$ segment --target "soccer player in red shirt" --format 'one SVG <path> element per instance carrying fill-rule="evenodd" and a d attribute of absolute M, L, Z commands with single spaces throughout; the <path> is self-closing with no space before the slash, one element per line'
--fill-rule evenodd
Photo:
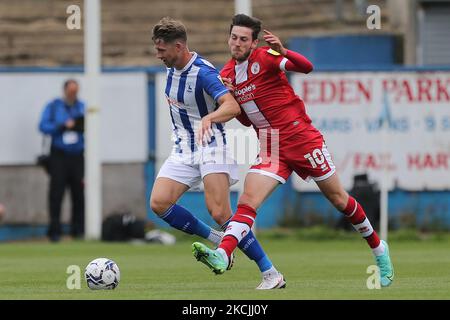
<path fill-rule="evenodd" d="M 387 243 L 378 237 L 360 204 L 346 192 L 341 184 L 321 133 L 311 124 L 311 120 L 306 113 L 304 103 L 294 92 L 285 74 L 285 70 L 308 74 L 314 69 L 312 63 L 302 55 L 285 48 L 277 36 L 264 29 L 263 37 L 268 46 L 258 48 L 258 35 L 261 29 L 261 22 L 254 18 L 240 14 L 234 17 L 230 29 L 229 45 L 232 58 L 221 71 L 222 78 L 234 94 L 243 111 L 237 119 L 244 125 L 252 125 L 257 132 L 261 147 L 257 163 L 250 168 L 244 183 L 244 191 L 239 200 L 237 210 L 231 220 L 218 248 L 214 251 L 199 242 L 193 243 L 193 252 L 197 259 L 204 263 L 218 274 L 225 272 L 229 257 L 238 244 L 251 228 L 256 217 L 256 211 L 264 201 L 280 183 L 284 184 L 294 170 L 303 180 L 314 180 L 321 191 L 332 204 L 347 217 L 350 222 L 368 243 L 375 257 L 376 262 L 380 269 L 380 285 L 385 286 L 391 285 L 394 275 L 393 266 L 391 262 Z M 274 288 L 285 281 L 280 273 L 272 275 Z"/>

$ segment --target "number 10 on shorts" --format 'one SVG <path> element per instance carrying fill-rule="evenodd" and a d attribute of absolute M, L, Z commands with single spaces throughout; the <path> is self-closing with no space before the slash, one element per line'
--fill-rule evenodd
<path fill-rule="evenodd" d="M 309 161 L 313 169 L 314 168 L 320 167 L 324 172 L 327 168 L 327 164 L 325 162 L 325 157 L 320 149 L 314 149 L 312 152 L 312 154 L 310 153 L 305 154 L 304 157 L 305 158 Z"/>

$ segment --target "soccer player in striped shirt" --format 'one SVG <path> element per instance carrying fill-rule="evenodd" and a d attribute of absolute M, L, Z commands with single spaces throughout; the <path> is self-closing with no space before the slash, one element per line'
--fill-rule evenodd
<path fill-rule="evenodd" d="M 313 66 L 305 57 L 284 47 L 278 37 L 265 29 L 263 37 L 268 46 L 258 48 L 258 35 L 261 30 L 261 22 L 254 18 L 240 14 L 234 17 L 230 28 L 229 45 L 232 58 L 221 71 L 221 75 L 230 88 L 244 112 L 236 118 L 245 125 L 253 125 L 261 142 L 261 147 L 258 163 L 251 167 L 246 177 L 244 191 L 239 200 L 237 210 L 231 221 L 217 250 L 212 250 L 200 243 L 194 243 L 193 247 L 196 257 L 201 256 L 200 260 L 217 273 L 222 273 L 231 253 L 242 240 L 242 235 L 250 230 L 256 217 L 256 210 L 280 183 L 285 183 L 293 171 L 306 181 L 314 180 L 322 192 L 333 205 L 347 217 L 349 221 L 367 242 L 375 257 L 376 262 L 380 269 L 380 286 L 387 286 L 391 284 L 394 274 L 387 243 L 379 238 L 368 219 L 361 205 L 343 189 L 321 133 L 311 124 L 311 120 L 306 113 L 303 101 L 295 94 L 286 77 L 285 71 L 308 73 L 312 71 Z M 274 283 L 283 281 L 282 275 L 272 277 Z"/>
<path fill-rule="evenodd" d="M 215 230 L 194 216 L 191 212 L 177 204 L 178 199 L 191 188 L 203 181 L 206 205 L 213 218 L 224 230 L 231 218 L 232 214 L 229 197 L 229 187 L 238 181 L 237 174 L 237 165 L 228 151 L 224 123 L 240 114 L 240 107 L 223 83 L 218 72 L 213 65 L 194 52 L 190 52 L 187 46 L 187 36 L 185 26 L 180 22 L 167 17 L 154 26 L 152 38 L 157 58 L 161 59 L 167 67 L 167 80 L 165 92 L 169 107 L 173 132 L 172 138 L 174 142 L 172 153 L 162 166 L 155 181 L 151 196 L 150 205 L 153 211 L 171 226 L 189 234 L 194 234 L 209 240 L 217 245 L 223 236 L 223 232 Z M 267 273 L 278 272 L 250 230 L 244 238 L 240 248 L 249 258 L 255 261 L 261 271 L 263 280 L 258 288 L 267 288 Z M 232 263 L 232 254 L 225 268 L 230 269 Z"/>

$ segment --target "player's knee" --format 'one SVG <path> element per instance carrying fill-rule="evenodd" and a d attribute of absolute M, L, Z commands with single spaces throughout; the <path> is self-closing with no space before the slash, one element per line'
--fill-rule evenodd
<path fill-rule="evenodd" d="M 338 193 L 334 193 L 328 196 L 328 197 L 333 206 L 340 211 L 342 211 L 346 208 L 348 196 L 347 198 L 346 194 Z"/>
<path fill-rule="evenodd" d="M 227 208 L 218 206 L 213 208 L 210 211 L 211 216 L 216 223 L 220 225 L 222 225 L 230 218 L 232 214 L 231 213 L 230 208 Z"/>
<path fill-rule="evenodd" d="M 167 210 L 170 206 L 170 203 L 164 199 L 158 198 L 159 197 L 154 197 L 152 196 L 150 200 L 150 206 L 153 212 L 159 216 L 163 215 Z"/>
<path fill-rule="evenodd" d="M 240 205 L 246 205 L 256 209 L 259 207 L 259 202 L 258 204 L 250 194 L 244 192 L 240 197 L 238 203 Z"/>

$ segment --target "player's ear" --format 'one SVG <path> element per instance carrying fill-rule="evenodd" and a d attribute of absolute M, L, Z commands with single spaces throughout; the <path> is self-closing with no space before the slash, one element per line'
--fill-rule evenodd
<path fill-rule="evenodd" d="M 251 49 L 253 49 L 257 48 L 259 41 L 259 39 L 254 39 L 256 40 L 253 40 L 251 47 Z"/>
<path fill-rule="evenodd" d="M 186 46 L 186 44 L 184 42 L 180 41 L 176 41 L 175 44 L 176 49 L 179 51 L 183 50 Z"/>

